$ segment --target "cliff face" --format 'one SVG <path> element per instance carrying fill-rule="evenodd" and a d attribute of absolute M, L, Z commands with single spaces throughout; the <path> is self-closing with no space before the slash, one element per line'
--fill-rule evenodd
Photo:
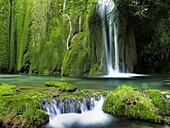
<path fill-rule="evenodd" d="M 4 13 L 1 13 L 1 17 L 6 16 L 4 23 L 2 17 L 0 22 L 3 22 L 1 29 L 1 33 L 2 37 L 1 44 L 2 45 L 0 55 L 1 62 L 0 66 L 1 72 L 14 72 L 27 73 L 50 74 L 58 74 L 76 76 L 87 76 L 100 75 L 105 74 L 106 67 L 104 47 L 102 33 L 101 19 L 98 15 L 96 11 L 97 0 L 92 2 L 91 1 L 85 2 L 74 2 L 58 0 L 59 1 L 51 0 L 27 0 L 25 1 L 19 0 L 15 1 L 2 1 L 1 4 Z M 129 28 L 127 31 L 127 26 L 124 22 L 120 22 L 119 47 L 120 58 L 121 62 L 120 64 L 122 68 L 126 66 L 129 71 L 133 71 L 133 68 L 136 63 L 136 50 L 133 32 L 133 29 Z M 114 55 L 114 50 L 113 51 L 113 57 Z M 114 63 L 114 56 L 113 61 Z"/>
<path fill-rule="evenodd" d="M 106 73 L 106 64 L 102 32 L 101 18 L 99 16 L 96 11 L 97 0 L 81 1 L 77 2 L 73 1 L 53 0 L 8 0 L 1 0 L 0 3 L 0 32 L 1 37 L 0 42 L 0 73 L 27 73 L 50 74 L 58 74 L 74 76 L 86 76 L 101 75 Z M 129 20 L 124 12 L 120 11 L 119 14 L 119 26 L 118 24 L 119 32 L 118 36 L 119 48 L 119 56 L 121 71 L 127 71 L 133 72 L 138 59 L 138 65 L 141 60 L 137 56 L 136 43 L 138 47 L 141 45 L 136 33 L 135 32 L 137 27 L 129 23 Z M 113 46 L 113 66 L 114 64 L 114 44 Z"/>

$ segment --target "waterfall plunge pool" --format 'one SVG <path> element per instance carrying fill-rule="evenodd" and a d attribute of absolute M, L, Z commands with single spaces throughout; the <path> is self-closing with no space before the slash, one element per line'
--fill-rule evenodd
<path fill-rule="evenodd" d="M 143 89 L 153 89 L 166 90 L 170 90 L 170 74 L 149 74 L 149 75 L 141 77 L 127 78 L 117 78 L 95 77 L 86 77 L 81 78 L 75 77 L 68 77 L 54 76 L 32 75 L 0 75 L 0 83 L 4 83 L 13 84 L 19 86 L 31 86 L 44 87 L 44 82 L 49 81 L 66 81 L 70 83 L 75 84 L 80 89 L 89 89 L 108 90 L 112 90 L 118 86 L 122 84 L 127 84 L 142 90 Z M 54 125 L 53 127 L 49 125 L 43 126 L 46 128 L 58 128 L 56 127 L 55 126 L 56 120 L 60 120 L 61 125 L 63 125 L 62 120 L 66 121 L 67 117 L 69 117 L 69 121 L 68 119 L 67 122 L 68 124 L 64 125 L 64 128 L 137 128 L 135 127 L 144 128 L 163 128 L 168 126 L 164 126 L 133 120 L 119 119 L 111 116 L 102 112 L 102 111 L 97 112 L 91 111 L 86 112 L 88 113 L 79 114 L 73 113 L 69 113 L 65 115 L 62 115 L 57 117 L 52 121 Z M 94 122 L 98 122 L 99 123 L 94 123 Z M 89 118 L 92 117 L 94 118 Z"/>
<path fill-rule="evenodd" d="M 43 110 L 47 110 L 46 113 L 48 113 L 50 116 L 51 117 L 49 123 L 41 128 L 137 128 L 135 127 L 144 128 L 161 128 L 165 126 L 163 126 L 154 124 L 150 124 L 145 122 L 137 121 L 133 120 L 119 119 L 103 112 L 102 110 L 102 106 L 105 98 L 101 97 L 97 100 L 92 97 L 90 101 L 93 103 L 90 103 L 90 109 L 88 109 L 86 105 L 87 105 L 86 102 L 79 103 L 81 104 L 81 113 L 74 113 L 72 111 L 71 113 L 74 102 L 71 103 L 63 106 L 63 102 L 60 101 L 60 102 L 55 101 L 55 100 L 49 103 L 46 103 L 43 108 Z M 63 108 L 67 107 L 67 112 L 69 113 L 64 113 L 64 114 L 61 112 Z M 85 101 L 88 100 L 87 98 Z M 70 113 L 68 112 L 69 110 L 70 112 Z"/>

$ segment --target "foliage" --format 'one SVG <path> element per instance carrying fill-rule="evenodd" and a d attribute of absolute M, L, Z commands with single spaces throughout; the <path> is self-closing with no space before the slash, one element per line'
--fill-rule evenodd
<path fill-rule="evenodd" d="M 97 0 L 66 0 L 65 9 L 63 0 L 12 0 L 0 0 L 0 22 L 1 26 L 0 30 L 1 34 L 0 47 L 0 72 L 13 72 L 18 71 L 24 73 L 55 74 L 72 75 L 94 75 L 103 73 L 103 67 L 102 58 L 104 61 L 104 53 L 102 49 L 101 32 L 101 22 L 95 11 L 97 3 Z M 170 19 L 169 16 L 170 5 L 168 0 L 117 0 L 113 0 L 116 2 L 119 13 L 119 18 L 124 18 L 127 27 L 134 29 L 132 33 L 135 33 L 135 37 L 138 50 L 138 64 L 143 64 L 136 66 L 143 70 L 162 71 L 168 71 L 170 68 L 170 61 L 169 28 Z M 69 42 L 70 48 L 68 51 L 66 48 L 66 44 L 69 32 L 69 19 L 65 15 L 66 13 L 71 19 L 73 31 L 72 30 Z M 126 33 L 131 33 L 128 28 L 126 28 Z M 135 61 L 130 58 L 126 57 L 128 61 Z M 136 53 L 132 52 L 129 56 Z M 102 68 L 102 72 L 98 70 Z M 127 41 L 131 43 L 131 40 Z"/>
<path fill-rule="evenodd" d="M 168 0 L 157 0 L 153 1 L 147 0 L 139 1 L 141 0 L 116 0 L 116 1 L 118 5 L 118 9 L 120 13 L 120 17 L 124 17 L 128 25 L 133 26 L 134 28 L 136 42 L 137 46 L 138 62 L 137 69 L 143 72 L 147 71 L 152 72 L 165 72 L 169 71 L 170 67 L 169 68 L 170 62 L 169 56 L 170 52 L 169 43 L 169 29 L 168 31 L 169 25 L 169 20 L 170 4 Z"/>

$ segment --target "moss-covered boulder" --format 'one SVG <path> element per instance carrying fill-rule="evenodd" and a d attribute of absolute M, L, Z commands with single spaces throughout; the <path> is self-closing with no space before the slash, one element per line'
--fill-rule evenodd
<path fill-rule="evenodd" d="M 73 92 L 77 90 L 77 87 L 75 85 L 65 82 L 53 81 L 49 81 L 51 82 L 45 82 L 45 86 L 52 87 L 56 87 L 60 90 L 58 91 L 65 92 Z"/>
<path fill-rule="evenodd" d="M 104 102 L 103 106 L 103 110 L 108 113 L 112 114 L 119 117 L 126 117 L 132 119 L 139 119 L 148 121 L 156 123 L 163 123 L 163 119 L 160 115 L 156 113 L 156 109 L 154 105 L 151 100 L 146 94 L 142 93 L 136 89 L 129 86 L 120 86 L 114 90 L 111 94 L 107 96 Z"/>
<path fill-rule="evenodd" d="M 39 127 L 45 124 L 49 121 L 49 115 L 45 113 L 45 112 L 41 110 L 41 106 L 38 99 L 45 98 L 46 94 L 42 94 L 44 93 L 42 89 L 40 90 L 34 90 L 30 88 L 27 90 L 28 89 L 21 90 L 23 89 L 20 89 L 14 85 L 11 85 L 3 84 L 1 85 L 0 86 L 0 121 L 4 127 L 5 126 L 7 128 L 34 128 Z"/>
<path fill-rule="evenodd" d="M 170 115 L 170 102 L 167 98 L 166 96 L 168 96 L 166 94 L 162 95 L 160 90 L 148 90 L 146 91 L 150 99 L 152 99 L 153 104 L 159 109 L 159 114 L 166 116 L 166 115 Z"/>

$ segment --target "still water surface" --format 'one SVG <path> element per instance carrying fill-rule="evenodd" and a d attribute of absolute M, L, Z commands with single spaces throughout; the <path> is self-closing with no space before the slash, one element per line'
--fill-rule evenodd
<path fill-rule="evenodd" d="M 149 75 L 141 77 L 127 78 L 115 78 L 95 77 L 68 77 L 54 76 L 34 75 L 0 75 L 0 83 L 5 83 L 12 84 L 20 86 L 31 86 L 44 87 L 44 83 L 48 81 L 65 81 L 74 84 L 80 89 L 91 89 L 108 90 L 112 90 L 118 86 L 124 84 L 130 85 L 139 89 L 153 89 L 166 90 L 170 90 L 170 74 L 156 74 L 152 75 Z"/>

